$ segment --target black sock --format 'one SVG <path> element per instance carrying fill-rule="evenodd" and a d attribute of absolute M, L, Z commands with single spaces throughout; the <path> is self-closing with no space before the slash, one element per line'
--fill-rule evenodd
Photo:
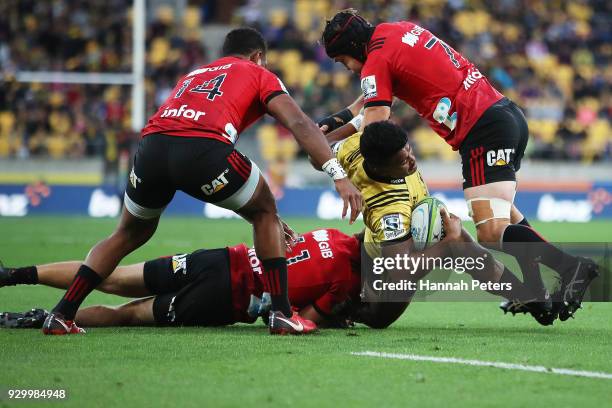
<path fill-rule="evenodd" d="M 563 275 L 578 262 L 576 258 L 568 254 L 551 244 L 529 226 L 522 224 L 512 224 L 507 226 L 503 234 L 502 241 L 502 250 L 518 258 L 526 258 L 543 264 Z M 507 243 L 523 243 L 512 245 L 503 245 Z M 527 245 L 534 242 L 536 245 Z"/>
<path fill-rule="evenodd" d="M 73 281 L 63 297 L 53 310 L 53 312 L 61 313 L 67 320 L 73 320 L 79 307 L 83 301 L 103 280 L 94 270 L 83 264 L 80 267 Z"/>
<path fill-rule="evenodd" d="M 509 300 L 519 300 L 523 301 L 531 299 L 534 297 L 532 293 L 508 268 L 504 267 L 504 270 L 498 282 L 502 284 L 502 290 L 491 290 L 488 292 L 503 297 Z"/>
<path fill-rule="evenodd" d="M 271 294 L 272 310 L 277 311 L 281 311 L 285 316 L 290 317 L 292 316 L 291 308 L 288 296 L 287 271 L 287 267 L 286 258 L 273 258 L 262 260 L 262 264 L 264 272 L 264 281 L 266 289 Z"/>
<path fill-rule="evenodd" d="M 523 275 L 524 284 L 532 290 L 541 300 L 545 300 L 547 294 L 547 290 L 542 278 L 539 264 L 534 260 L 527 256 L 517 256 L 516 258 Z M 531 227 L 527 219 L 525 217 L 517 224 Z"/>
<path fill-rule="evenodd" d="M 28 267 L 11 268 L 7 268 L 8 273 L 9 277 L 7 285 L 28 284 L 32 285 L 34 284 L 38 284 L 38 274 L 36 266 L 26 266 Z"/>

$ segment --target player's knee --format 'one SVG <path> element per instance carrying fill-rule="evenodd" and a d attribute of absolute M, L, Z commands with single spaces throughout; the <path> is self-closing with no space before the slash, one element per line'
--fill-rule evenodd
<path fill-rule="evenodd" d="M 239 212 L 253 222 L 257 222 L 269 218 L 277 216 L 278 210 L 277 212 L 276 202 L 272 194 L 267 185 L 264 185 L 253 198 L 245 207 L 241 208 Z"/>
<path fill-rule="evenodd" d="M 510 215 L 513 202 L 498 198 L 477 197 L 467 201 L 469 212 L 477 228 L 477 237 L 479 242 L 484 243 L 495 243 L 499 242 L 503 231 L 510 221 Z"/>
<path fill-rule="evenodd" d="M 477 238 L 480 243 L 496 243 L 500 242 L 504 230 L 509 223 L 509 221 L 505 222 L 502 220 L 491 220 L 481 224 L 477 226 Z"/>
<path fill-rule="evenodd" d="M 113 235 L 113 238 L 127 245 L 135 245 L 140 246 L 150 238 L 154 234 L 157 224 L 150 222 L 142 222 L 138 223 L 123 224 L 119 226 Z"/>
<path fill-rule="evenodd" d="M 117 282 L 113 279 L 109 277 L 103 281 L 97 288 L 97 290 L 98 290 L 105 293 L 114 294 L 118 293 L 119 286 Z"/>

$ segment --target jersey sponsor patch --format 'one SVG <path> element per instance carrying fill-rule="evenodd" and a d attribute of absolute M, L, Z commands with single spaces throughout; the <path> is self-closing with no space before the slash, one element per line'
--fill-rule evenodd
<path fill-rule="evenodd" d="M 426 30 L 422 28 L 416 25 L 415 25 L 413 29 L 409 32 L 406 32 L 402 37 L 402 42 L 409 45 L 409 46 L 414 47 L 417 43 L 419 39 L 421 34 Z"/>
<path fill-rule="evenodd" d="M 394 214 L 389 214 L 382 217 L 381 222 L 381 227 L 384 234 L 385 240 L 391 240 L 402 237 L 408 232 L 404 227 L 403 218 L 399 212 Z"/>
<path fill-rule="evenodd" d="M 180 255 L 176 255 L 172 256 L 172 265 L 173 273 L 176 274 L 180 272 L 185 276 L 187 272 L 186 267 L 186 258 L 187 254 L 178 254 Z"/>
<path fill-rule="evenodd" d="M 177 109 L 173 108 L 174 109 L 166 108 L 159 117 L 161 118 L 170 117 L 174 118 L 178 117 L 182 117 L 188 119 L 192 119 L 195 121 L 199 121 L 201 116 L 205 116 L 205 112 L 201 111 L 197 111 L 193 109 L 188 109 L 188 105 L 184 104 Z"/>
<path fill-rule="evenodd" d="M 504 166 L 511 163 L 511 155 L 515 155 L 515 149 L 511 148 L 503 149 L 491 150 L 487 151 L 486 156 L 488 166 Z"/>
<path fill-rule="evenodd" d="M 375 75 L 365 76 L 361 81 L 361 86 L 364 97 L 366 100 L 377 96 L 377 88 Z"/>
<path fill-rule="evenodd" d="M 205 195 L 209 196 L 219 191 L 229 184 L 229 182 L 225 176 L 229 171 L 229 169 L 225 169 L 223 172 L 208 184 L 203 185 L 201 188 Z"/>
<path fill-rule="evenodd" d="M 132 167 L 129 177 L 130 182 L 135 189 L 137 188 L 137 184 L 142 182 L 141 178 L 138 177 L 135 173 L 134 167 Z"/>

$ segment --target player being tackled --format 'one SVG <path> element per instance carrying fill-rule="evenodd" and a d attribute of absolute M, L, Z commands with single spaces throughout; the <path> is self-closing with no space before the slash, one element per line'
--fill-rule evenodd
<path fill-rule="evenodd" d="M 353 9 L 339 11 L 327 23 L 321 38 L 328 56 L 360 76 L 362 95 L 352 106 L 323 123 L 329 131 L 345 122 L 363 105 L 363 126 L 390 118 L 393 97 L 401 100 L 415 109 L 434 131 L 461 154 L 464 195 L 469 211 L 477 230 L 477 239 L 483 245 L 509 254 L 516 258 L 528 285 L 537 289 L 538 300 L 564 321 L 575 313 L 591 281 L 598 276 L 598 265 L 590 259 L 576 257 L 551 244 L 533 229 L 514 202 L 517 187 L 516 178 L 528 140 L 528 125 L 521 109 L 512 101 L 497 91 L 475 65 L 440 38 L 414 22 L 404 21 L 372 25 Z M 560 291 L 553 296 L 553 304 L 541 278 L 539 263 L 547 266 L 559 274 L 562 283 Z M 537 248 L 537 253 L 531 251 L 525 247 Z"/>

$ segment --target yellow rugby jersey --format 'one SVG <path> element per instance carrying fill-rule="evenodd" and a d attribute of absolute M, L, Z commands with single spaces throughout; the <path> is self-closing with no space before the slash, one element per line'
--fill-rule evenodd
<path fill-rule="evenodd" d="M 418 170 L 403 179 L 390 180 L 374 179 L 369 176 L 364 169 L 363 164 L 364 160 L 359 150 L 359 139 L 362 133 L 356 133 L 348 138 L 335 144 L 332 149 L 340 163 L 344 168 L 353 184 L 359 189 L 364 199 L 363 216 L 366 227 L 365 242 L 381 243 L 391 241 L 407 236 L 410 232 L 410 224 L 412 211 L 418 202 L 428 196 L 428 190 Z"/>

